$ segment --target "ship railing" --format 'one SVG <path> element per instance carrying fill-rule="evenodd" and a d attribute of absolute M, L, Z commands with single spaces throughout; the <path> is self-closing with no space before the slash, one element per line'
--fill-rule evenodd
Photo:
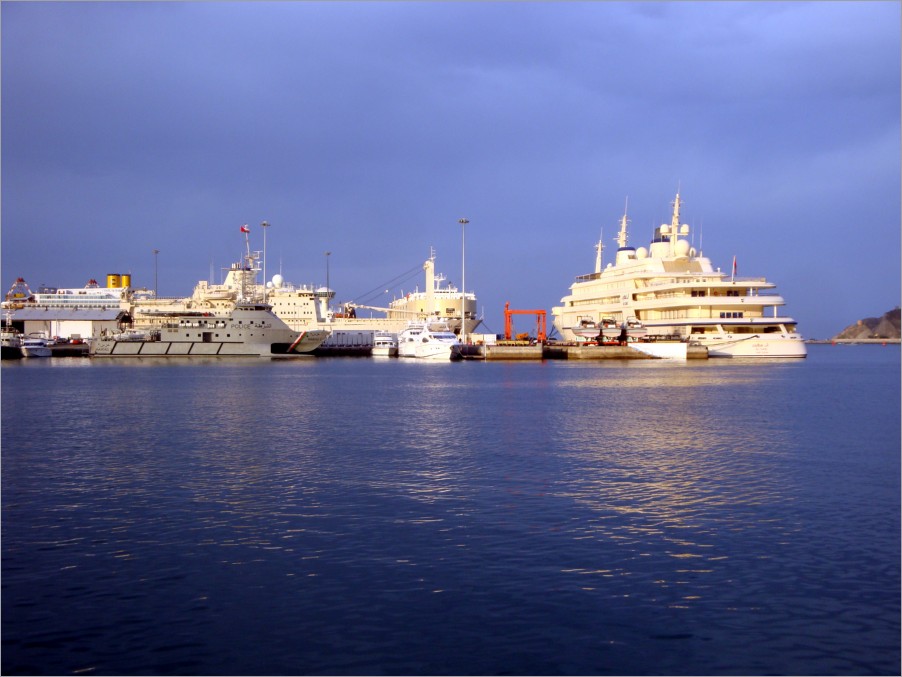
<path fill-rule="evenodd" d="M 575 278 L 576 282 L 584 282 L 593 280 L 601 278 L 601 273 L 592 273 L 590 274 L 580 275 Z"/>

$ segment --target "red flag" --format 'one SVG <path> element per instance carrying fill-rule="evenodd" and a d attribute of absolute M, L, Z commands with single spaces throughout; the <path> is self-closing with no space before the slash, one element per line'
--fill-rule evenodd
<path fill-rule="evenodd" d="M 737 273 L 737 260 L 735 254 L 733 258 L 732 269 L 732 275 L 735 279 L 735 277 Z"/>
<path fill-rule="evenodd" d="M 248 233 L 250 232 L 249 228 L 247 224 L 240 226 L 240 231 L 243 233 Z"/>

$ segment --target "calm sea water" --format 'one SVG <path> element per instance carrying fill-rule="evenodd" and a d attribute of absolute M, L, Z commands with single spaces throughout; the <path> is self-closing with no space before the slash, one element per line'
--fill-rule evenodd
<path fill-rule="evenodd" d="M 898 674 L 900 669 L 900 348 L 812 346 L 807 361 L 448 363 L 342 358 L 287 361 L 126 362 L 77 359 L 27 360 L 2 366 L 2 674 Z"/>

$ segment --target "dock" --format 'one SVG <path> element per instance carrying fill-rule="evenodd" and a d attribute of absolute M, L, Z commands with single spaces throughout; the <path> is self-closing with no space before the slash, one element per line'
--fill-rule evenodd
<path fill-rule="evenodd" d="M 52 357 L 89 357 L 89 346 L 85 343 L 76 344 L 68 343 L 63 344 L 58 344 L 50 346 Z"/>
<path fill-rule="evenodd" d="M 466 345 L 461 349 L 464 359 L 485 360 L 507 360 L 512 361 L 553 359 L 562 360 L 687 359 L 708 359 L 707 347 L 674 343 L 638 343 L 626 345 L 584 345 L 551 343 L 543 344 L 531 344 L 527 342 L 506 341 L 493 344 Z"/>

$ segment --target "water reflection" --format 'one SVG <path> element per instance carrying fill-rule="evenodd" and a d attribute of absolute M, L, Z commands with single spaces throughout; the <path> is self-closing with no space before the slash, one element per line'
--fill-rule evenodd
<path fill-rule="evenodd" d="M 12 368 L 3 372 L 3 572 L 4 666 L 20 672 L 116 671 L 267 674 L 328 673 L 599 673 L 840 672 L 846 666 L 873 673 L 868 651 L 887 657 L 898 634 L 898 579 L 884 534 L 899 514 L 875 508 L 898 476 L 898 445 L 881 456 L 887 435 L 865 430 L 841 446 L 827 443 L 852 437 L 856 411 L 881 412 L 869 383 L 835 405 L 817 380 L 812 403 L 801 403 L 792 365 L 572 365 L 564 363 L 424 365 L 394 361 L 302 360 L 287 363 L 102 365 L 95 369 Z M 862 434 L 872 447 L 859 454 Z M 820 418 L 803 415 L 817 405 Z"/>
<path fill-rule="evenodd" d="M 676 609 L 704 603 L 716 588 L 729 584 L 737 539 L 745 539 L 741 550 L 749 557 L 749 542 L 758 541 L 761 549 L 750 556 L 765 559 L 772 553 L 767 548 L 792 537 L 793 527 L 784 511 L 772 509 L 787 501 L 793 490 L 785 469 L 795 446 L 780 409 L 781 393 L 768 390 L 767 382 L 780 378 L 772 371 L 753 366 L 717 369 L 659 365 L 653 367 L 579 370 L 569 373 L 556 392 L 553 445 L 568 463 L 557 490 L 589 513 L 569 526 L 570 536 L 616 546 L 602 565 L 569 569 L 584 579 L 596 570 L 602 578 L 621 575 L 646 582 L 631 594 Z"/>

